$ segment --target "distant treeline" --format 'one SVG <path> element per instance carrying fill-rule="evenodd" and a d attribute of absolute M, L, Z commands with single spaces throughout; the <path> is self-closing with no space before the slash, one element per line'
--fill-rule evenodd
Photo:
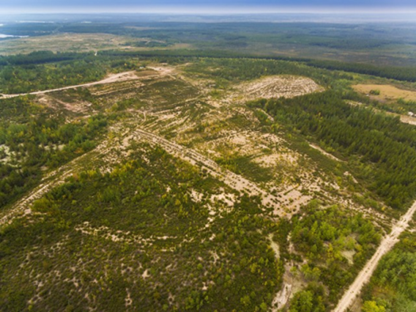
<path fill-rule="evenodd" d="M 304 60 L 305 63 L 310 66 L 332 70 L 340 70 L 362 74 L 372 75 L 375 76 L 398 80 L 416 82 L 416 67 L 380 67 L 368 64 L 356 63 L 348 63 L 336 61 L 314 60 Z"/>
<path fill-rule="evenodd" d="M 142 51 L 116 51 L 104 51 L 100 53 L 103 55 L 149 57 L 200 57 L 223 58 L 242 58 L 265 59 L 291 61 L 304 63 L 309 66 L 331 70 L 338 70 L 364 74 L 404 81 L 416 82 L 416 67 L 380 67 L 368 64 L 356 63 L 350 63 L 327 60 L 317 60 L 302 58 L 296 58 L 280 56 L 256 56 L 237 53 L 228 51 L 208 50 L 164 50 Z"/>
<path fill-rule="evenodd" d="M 66 61 L 78 59 L 82 59 L 90 55 L 94 55 L 91 53 L 74 53 L 70 52 L 60 53 L 55 53 L 51 51 L 36 51 L 38 52 L 33 52 L 29 54 L 21 54 L 10 56 L 0 56 L 0 66 L 13 65 L 31 65 L 48 63 Z"/>
<path fill-rule="evenodd" d="M 4 56 L 0 56 L 0 66 L 13 65 L 31 65 L 56 62 L 76 60 L 93 57 L 98 58 L 119 57 L 150 57 L 165 58 L 178 57 L 182 58 L 195 57 L 228 58 L 246 58 L 261 59 L 282 60 L 300 62 L 309 66 L 331 70 L 338 70 L 364 74 L 404 81 L 416 82 L 416 67 L 380 67 L 368 64 L 339 62 L 340 61 L 321 60 L 317 60 L 301 58 L 295 58 L 279 56 L 256 56 L 227 51 L 209 50 L 191 50 L 184 49 L 180 50 L 160 50 L 138 51 L 120 51 L 114 50 L 101 52 L 96 56 L 92 53 L 74 53 L 70 52 L 60 53 L 54 53 L 50 51 L 40 51 L 31 53 L 26 55 Z"/>
<path fill-rule="evenodd" d="M 40 51 L 25 55 L 19 55 L 0 58 L 0 93 L 22 93 L 55 88 L 100 80 L 108 73 L 135 69 L 137 64 L 128 60 L 107 56 L 96 56 L 92 53 L 55 53 L 48 51 Z"/>

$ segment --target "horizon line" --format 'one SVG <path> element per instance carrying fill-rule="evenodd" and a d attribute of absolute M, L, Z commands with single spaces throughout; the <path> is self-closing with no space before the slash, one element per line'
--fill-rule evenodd
<path fill-rule="evenodd" d="M 247 14 L 251 15 L 258 14 L 349 14 L 367 14 L 371 15 L 384 14 L 405 14 L 407 15 L 416 14 L 416 6 L 412 7 L 380 7 L 376 8 L 372 7 L 334 6 L 325 6 L 315 7 L 305 6 L 301 8 L 297 7 L 281 6 L 210 6 L 161 6 L 157 7 L 143 6 L 125 6 L 121 7 L 105 6 L 99 8 L 90 6 L 69 6 L 57 8 L 53 7 L 27 7 L 23 10 L 17 7 L 4 7 L 0 6 L 0 15 L 11 14 L 89 14 L 100 14 L 104 13 L 111 14 L 165 14 L 176 15 L 181 14 L 186 15 L 190 14 L 211 15 L 234 15 Z"/>

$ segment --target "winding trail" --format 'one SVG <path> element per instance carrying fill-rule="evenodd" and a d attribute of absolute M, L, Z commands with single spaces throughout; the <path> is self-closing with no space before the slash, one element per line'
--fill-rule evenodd
<path fill-rule="evenodd" d="M 11 98 L 28 95 L 40 95 L 53 92 L 65 90 L 74 89 L 81 87 L 88 87 L 98 85 L 109 84 L 113 83 L 140 79 L 133 70 L 128 72 L 126 72 L 115 74 L 113 74 L 108 77 L 104 79 L 99 81 L 82 84 L 69 86 L 58 88 L 40 91 L 31 92 L 27 93 L 13 94 L 1 94 L 0 99 L 4 99 Z"/>
<path fill-rule="evenodd" d="M 390 251 L 393 247 L 399 240 L 400 234 L 408 227 L 411 220 L 416 211 L 416 200 L 409 210 L 401 218 L 393 227 L 391 233 L 384 238 L 381 243 L 374 255 L 360 272 L 353 283 L 345 293 L 344 295 L 338 303 L 337 307 L 332 311 L 337 312 L 342 312 L 346 311 L 351 306 L 355 299 L 360 293 L 363 287 L 370 279 L 379 262 L 383 255 Z"/>

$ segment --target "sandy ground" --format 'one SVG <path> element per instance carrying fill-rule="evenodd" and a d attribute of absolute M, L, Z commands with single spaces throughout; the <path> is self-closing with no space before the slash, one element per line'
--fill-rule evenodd
<path fill-rule="evenodd" d="M 245 192 L 252 196 L 260 195 L 262 199 L 262 204 L 266 207 L 272 207 L 276 216 L 282 217 L 287 215 L 283 210 L 280 204 L 280 199 L 262 189 L 256 184 L 243 177 L 232 172 L 231 171 L 222 169 L 217 163 L 205 156 L 193 150 L 169 141 L 159 136 L 141 129 L 137 129 L 134 133 L 133 137 L 143 139 L 149 143 L 159 145 L 162 147 L 168 152 L 192 164 L 197 166 L 223 181 L 225 183 L 230 187 L 240 192 Z"/>
<path fill-rule="evenodd" d="M 283 97 L 288 98 L 324 90 L 317 84 L 312 79 L 304 77 L 294 76 L 270 76 L 250 82 L 241 84 L 238 88 L 244 95 L 245 100 L 248 100 L 260 98 L 276 98 Z"/>
<path fill-rule="evenodd" d="M 416 211 L 416 202 L 411 206 L 411 207 L 393 227 L 391 233 L 384 238 L 381 243 L 374 255 L 360 272 L 353 283 L 345 293 L 339 302 L 337 306 L 333 311 L 336 312 L 342 312 L 346 311 L 353 303 L 356 298 L 360 293 L 363 287 L 370 279 L 379 262 L 383 255 L 390 251 L 399 240 L 398 238 L 403 231 L 409 226 L 409 222 L 411 221 L 413 216 Z"/>
<path fill-rule="evenodd" d="M 331 154 L 325 151 L 321 148 L 318 146 L 313 144 L 309 144 L 312 148 L 317 150 L 321 152 L 324 155 L 331 159 L 339 162 L 344 162 Z"/>
<path fill-rule="evenodd" d="M 274 216 L 290 218 L 292 213 L 296 213 L 298 209 L 312 198 L 310 195 L 303 195 L 300 187 L 304 185 L 310 190 L 322 191 L 318 182 L 306 185 L 303 181 L 298 185 L 277 192 L 277 196 L 270 193 L 255 183 L 243 177 L 221 167 L 214 161 L 208 157 L 194 150 L 170 141 L 154 133 L 160 133 L 161 128 L 159 123 L 155 123 L 155 128 L 150 131 L 135 128 L 132 132 L 127 131 L 123 136 L 122 145 L 112 145 L 108 142 L 103 142 L 94 151 L 104 156 L 103 160 L 109 164 L 119 162 L 119 156 L 111 154 L 111 150 L 118 151 L 128 146 L 130 140 L 144 140 L 153 145 L 159 145 L 173 155 L 192 164 L 216 177 L 233 189 L 247 194 L 260 196 L 264 207 L 273 207 Z M 235 90 L 226 96 L 226 100 L 235 99 L 243 101 L 256 98 L 291 97 L 313 92 L 318 92 L 323 89 L 309 78 L 299 77 L 273 76 L 242 84 Z M 343 311 L 352 303 L 364 284 L 369 280 L 381 256 L 393 247 L 402 231 L 407 227 L 412 215 L 416 209 L 416 202 L 397 225 L 393 229 L 392 233 L 383 240 L 380 247 L 342 299 L 336 311 Z M 78 158 L 55 172 L 50 173 L 36 189 L 16 204 L 8 213 L 0 215 L 0 226 L 9 222 L 18 215 L 31 213 L 30 207 L 34 200 L 40 197 L 71 174 L 75 164 L 78 162 Z M 29 93 L 44 95 L 51 92 L 82 87 L 87 87 L 141 79 L 150 77 L 149 75 L 179 79 L 172 67 L 166 66 L 149 67 L 150 73 L 144 77 L 140 73 L 128 72 L 112 75 L 100 81 L 54 89 Z M 257 143 L 253 147 L 269 146 L 260 140 L 260 136 L 251 131 L 236 131 L 216 141 L 224 140 L 235 150 L 241 148 L 243 153 L 253 141 Z M 261 154 L 253 160 L 265 167 L 272 167 L 276 164 L 286 163 L 292 166 L 296 166 L 297 160 L 292 154 L 285 154 L 277 151 L 266 155 Z M 176 132 L 181 133 L 194 125 L 185 119 L 183 123 L 186 127 L 182 129 L 178 123 L 179 112 L 170 110 L 157 117 L 156 121 L 168 121 L 168 126 L 176 126 Z M 282 290 L 278 293 L 273 301 L 273 306 L 283 306 L 298 287 L 292 282 L 286 282 Z M 96 235 L 101 234 L 114 241 L 125 240 L 123 233 L 111 233 L 102 229 L 95 229 L 86 226 L 76 229 L 87 235 Z M 212 201 L 219 200 L 224 201 L 229 207 L 234 205 L 234 197 L 223 194 L 213 196 Z M 273 249 L 277 258 L 279 253 L 279 246 L 269 237 Z M 340 160 L 316 146 L 310 145 L 332 159 Z M 248 113 L 235 108 L 229 113 L 246 115 Z M 282 140 L 272 135 L 267 135 L 276 145 Z M 197 201 L 201 195 L 191 192 L 192 198 Z M 19 96 L 22 94 L 4 95 L 3 98 Z M 283 207 L 293 208 L 289 214 Z M 218 122 L 218 114 L 214 115 L 215 122 Z M 140 237 L 136 240 L 143 242 Z M 250 148 L 251 153 L 255 149 Z M 63 105 L 68 103 L 59 103 Z"/>
<path fill-rule="evenodd" d="M 274 98 L 291 98 L 311 93 L 324 91 L 324 88 L 320 86 L 311 79 L 306 77 L 296 76 L 286 76 L 280 75 L 278 76 L 268 76 L 252 81 L 242 83 L 238 85 L 233 89 L 224 93 L 221 97 L 216 99 L 208 97 L 207 102 L 215 107 L 219 107 L 225 105 L 229 105 L 233 103 L 238 103 L 242 104 L 248 101 L 263 98 L 267 99 Z"/>

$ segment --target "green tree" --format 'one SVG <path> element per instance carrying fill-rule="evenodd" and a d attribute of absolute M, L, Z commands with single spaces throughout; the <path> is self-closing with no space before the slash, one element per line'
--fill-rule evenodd
<path fill-rule="evenodd" d="M 384 307 L 382 306 L 376 305 L 378 304 L 374 301 L 365 301 L 362 307 L 362 312 L 384 312 L 386 311 Z"/>

